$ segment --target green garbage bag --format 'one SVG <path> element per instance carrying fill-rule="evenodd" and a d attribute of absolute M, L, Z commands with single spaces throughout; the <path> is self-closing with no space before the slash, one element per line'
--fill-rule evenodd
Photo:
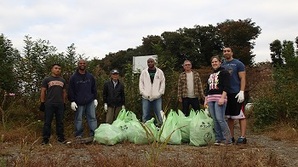
<path fill-rule="evenodd" d="M 99 143 L 107 145 L 115 145 L 117 143 L 122 142 L 123 139 L 122 132 L 119 128 L 110 124 L 104 123 L 103 122 L 96 130 L 95 128 L 94 140 L 98 142 Z"/>
<path fill-rule="evenodd" d="M 212 118 L 206 115 L 207 114 L 203 111 L 199 111 L 195 117 L 191 120 L 190 125 L 190 143 L 191 145 L 200 146 L 205 146 L 209 144 L 210 143 L 214 143 L 215 139 L 215 135 L 213 129 L 214 126 Z"/>
<path fill-rule="evenodd" d="M 182 111 L 180 110 L 178 110 L 178 119 L 177 117 L 178 121 L 177 126 L 178 127 L 180 128 L 182 141 L 184 143 L 189 143 L 190 126 L 191 117 L 190 119 L 190 117 L 186 117 Z"/>
<path fill-rule="evenodd" d="M 162 126 L 161 128 L 160 141 L 161 142 L 166 142 L 169 144 L 181 144 L 182 137 L 181 135 L 181 131 L 178 126 L 178 115 L 175 111 L 171 110 L 167 116 L 166 120 Z"/>

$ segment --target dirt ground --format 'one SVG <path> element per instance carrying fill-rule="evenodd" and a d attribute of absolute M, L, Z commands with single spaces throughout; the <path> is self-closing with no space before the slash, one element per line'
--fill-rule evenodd
<path fill-rule="evenodd" d="M 294 167 L 298 166 L 298 142 L 274 140 L 264 135 L 248 133 L 247 137 L 248 143 L 244 145 L 214 146 L 197 147 L 186 144 L 178 145 L 168 145 L 164 148 L 159 149 L 155 148 L 151 145 L 138 145 L 126 142 L 112 146 L 107 146 L 96 143 L 86 144 L 77 144 L 63 145 L 53 141 L 50 145 L 44 146 L 40 146 L 40 139 L 33 143 L 28 143 L 24 142 L 18 143 L 10 143 L 6 142 L 0 143 L 0 166 L 56 166 L 62 166 L 66 167 L 71 166 L 155 166 L 213 166 L 273 166 Z"/>

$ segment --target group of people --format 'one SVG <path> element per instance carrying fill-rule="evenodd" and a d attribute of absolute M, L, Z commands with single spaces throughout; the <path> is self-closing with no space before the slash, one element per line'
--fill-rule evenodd
<path fill-rule="evenodd" d="M 45 112 L 44 113 L 43 139 L 42 144 L 48 144 L 51 133 L 51 124 L 55 115 L 56 123 L 56 132 L 59 143 L 66 143 L 64 132 L 63 118 L 66 107 L 65 105 L 67 97 L 71 104 L 71 108 L 75 113 L 74 125 L 75 127 L 75 137 L 80 140 L 83 136 L 83 119 L 85 116 L 90 130 L 89 135 L 92 138 L 98 125 L 96 115 L 96 108 L 98 104 L 98 98 L 95 78 L 92 74 L 86 71 L 87 64 L 85 60 L 79 60 L 77 69 L 74 74 L 70 78 L 68 88 L 68 95 L 66 89 L 66 82 L 61 75 L 61 65 L 57 64 L 53 64 L 51 68 L 51 75 L 45 78 L 42 82 L 40 100 L 41 101 L 40 110 Z M 119 71 L 115 69 L 111 71 L 111 79 L 105 82 L 103 92 L 104 111 L 107 112 L 106 117 L 106 122 L 111 124 L 118 114 L 121 108 L 125 108 L 125 101 L 124 86 L 119 80 Z"/>
<path fill-rule="evenodd" d="M 214 120 L 216 145 L 235 143 L 234 134 L 234 120 L 239 120 L 240 124 L 241 135 L 236 142 L 246 144 L 245 130 L 246 132 L 246 121 L 243 109 L 245 82 L 245 65 L 238 60 L 233 58 L 233 53 L 231 47 L 226 47 L 222 50 L 225 60 L 222 64 L 220 56 L 214 56 L 210 59 L 213 70 L 208 79 L 206 89 L 203 88 L 199 73 L 193 70 L 191 61 L 185 60 L 183 64 L 184 71 L 180 75 L 178 81 L 178 101 L 182 103 L 182 112 L 187 116 L 189 115 L 190 106 L 196 111 L 200 110 L 200 101 L 204 101 L 204 105 L 208 107 L 210 114 Z M 83 134 L 83 118 L 85 115 L 90 131 L 89 136 L 94 136 L 94 132 L 97 127 L 96 110 L 98 104 L 97 97 L 98 99 L 95 79 L 92 74 L 86 71 L 86 60 L 79 60 L 77 69 L 70 79 L 68 90 L 68 95 L 66 89 L 66 82 L 61 76 L 61 66 L 58 64 L 53 64 L 51 70 L 51 76 L 47 77 L 42 81 L 41 94 L 40 98 L 41 102 L 40 108 L 45 114 L 43 132 L 43 140 L 42 144 L 48 144 L 51 133 L 51 124 L 54 114 L 56 119 L 56 133 L 58 138 L 58 142 L 65 143 L 63 120 L 65 108 L 65 104 L 67 97 L 71 104 L 71 109 L 75 111 L 75 138 L 82 138 Z M 147 66 L 141 73 L 139 79 L 139 89 L 142 100 L 142 122 L 146 122 L 152 118 L 151 108 L 156 116 L 157 125 L 161 125 L 163 121 L 162 101 L 162 97 L 165 91 L 165 77 L 163 72 L 160 68 L 156 67 L 156 62 L 152 57 L 147 60 Z M 102 95 L 104 106 L 104 110 L 106 113 L 106 122 L 111 124 L 116 118 L 121 109 L 125 109 L 125 99 L 124 86 L 119 79 L 119 70 L 113 69 L 110 73 L 110 79 L 105 82 Z"/>

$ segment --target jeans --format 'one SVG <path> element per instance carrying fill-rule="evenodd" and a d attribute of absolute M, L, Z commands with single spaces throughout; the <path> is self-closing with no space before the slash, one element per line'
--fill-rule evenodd
<path fill-rule="evenodd" d="M 182 112 L 186 115 L 184 116 L 189 116 L 190 111 L 189 106 L 191 105 L 194 110 L 196 111 L 200 109 L 199 101 L 198 98 L 190 98 L 186 97 L 188 98 L 182 98 Z"/>
<path fill-rule="evenodd" d="M 151 119 L 151 117 L 150 110 L 152 106 L 154 111 L 154 112 L 157 118 L 157 122 L 160 124 L 162 124 L 162 118 L 160 112 L 162 109 L 162 99 L 161 97 L 152 101 L 150 101 L 146 99 L 142 98 L 142 121 L 145 122 Z"/>
<path fill-rule="evenodd" d="M 54 116 L 55 114 L 56 124 L 56 132 L 58 139 L 64 139 L 64 127 L 63 123 L 64 113 L 64 103 L 59 103 L 53 104 L 55 103 L 49 104 L 45 103 L 45 109 L 43 133 L 43 138 L 50 138 L 51 134 L 51 124 Z"/>
<path fill-rule="evenodd" d="M 86 116 L 87 121 L 90 131 L 89 135 L 92 137 L 93 135 L 94 137 L 94 132 L 97 127 L 97 120 L 95 112 L 95 108 L 94 101 L 91 102 L 85 105 L 79 105 L 77 109 L 76 108 L 75 117 L 75 136 L 78 137 L 82 137 L 83 133 L 83 123 L 82 118 L 83 120 L 83 115 Z"/>
<path fill-rule="evenodd" d="M 218 102 L 216 101 L 211 101 L 213 102 L 208 102 L 208 107 L 210 114 L 214 121 L 214 125 L 215 137 L 216 140 L 221 141 L 228 139 L 229 141 L 227 142 L 230 142 L 231 138 L 231 135 L 230 130 L 227 123 L 225 119 L 225 115 L 226 103 L 225 103 L 222 105 L 218 105 Z"/>

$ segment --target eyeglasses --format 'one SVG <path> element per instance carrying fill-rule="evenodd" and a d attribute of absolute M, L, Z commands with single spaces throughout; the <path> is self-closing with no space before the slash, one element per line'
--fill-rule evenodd
<path fill-rule="evenodd" d="M 231 52 L 231 50 L 223 50 L 223 52 Z"/>
<path fill-rule="evenodd" d="M 184 66 L 190 66 L 192 64 L 184 64 Z"/>

